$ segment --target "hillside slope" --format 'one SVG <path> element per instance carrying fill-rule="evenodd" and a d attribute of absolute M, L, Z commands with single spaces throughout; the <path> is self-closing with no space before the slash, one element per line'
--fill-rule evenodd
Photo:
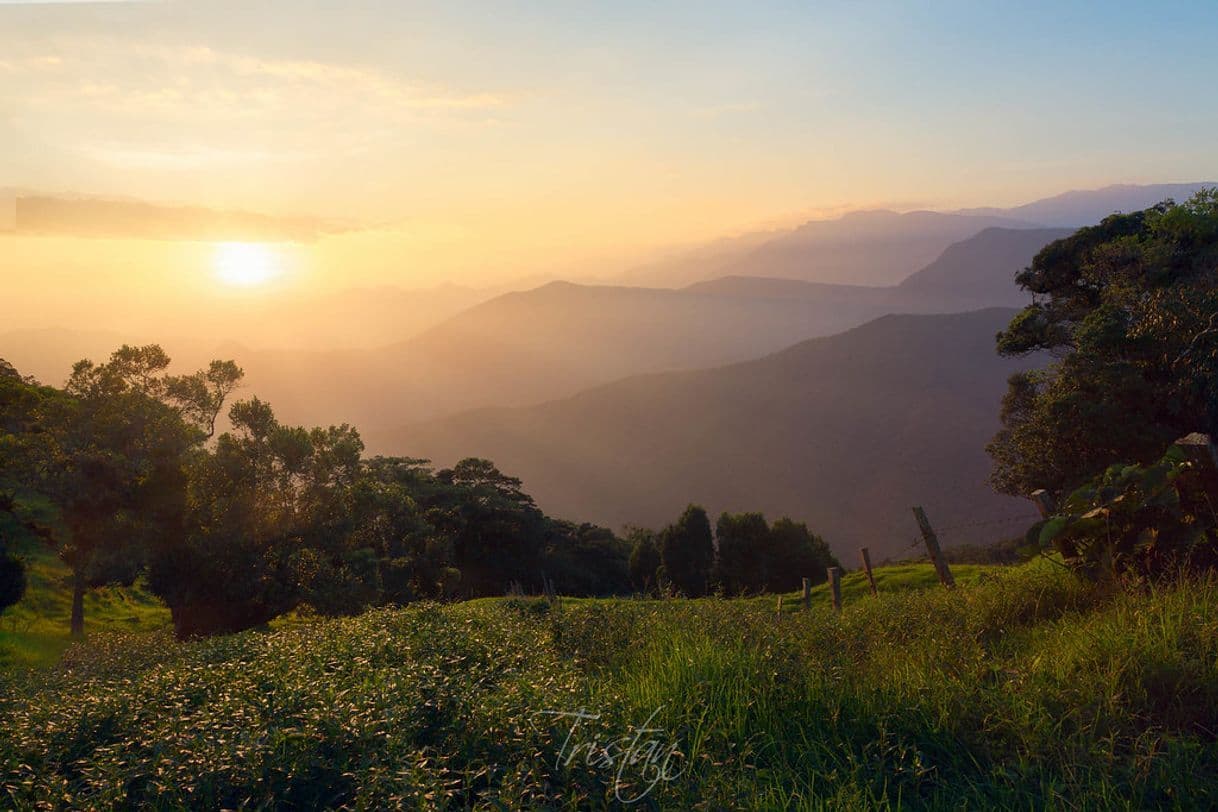
<path fill-rule="evenodd" d="M 793 229 L 729 243 L 716 253 L 713 245 L 652 264 L 623 277 L 632 284 L 678 287 L 721 276 L 735 275 L 786 278 L 819 283 L 871 286 L 893 285 L 931 261 L 953 242 L 966 239 L 989 227 L 1033 228 L 1039 224 L 994 213 L 965 214 L 919 211 L 904 213 L 882 210 L 852 212 L 831 220 L 812 220 Z"/>
<path fill-rule="evenodd" d="M 878 286 L 895 284 L 935 258 L 948 245 L 992 227 L 1013 228 L 1075 228 L 1096 223 L 1113 212 L 1141 210 L 1169 198 L 1181 201 L 1212 182 L 1140 185 L 1126 184 L 1087 190 L 1075 190 L 1010 208 L 990 207 L 963 209 L 952 212 L 919 211 L 900 213 L 884 210 L 854 211 L 835 218 L 809 221 L 794 228 L 760 231 L 696 246 L 638 267 L 615 280 L 626 284 L 677 287 L 725 276 L 758 276 L 796 279 L 813 282 Z"/>
<path fill-rule="evenodd" d="M 711 510 L 761 510 L 773 517 L 784 513 L 807 521 L 852 561 L 856 545 L 869 544 L 877 558 L 899 554 L 916 533 L 909 507 L 920 503 L 944 529 L 967 523 L 1032 515 L 1027 503 L 993 494 L 986 483 L 990 463 L 983 448 L 997 427 L 998 405 L 1009 373 L 1027 364 L 996 357 L 993 337 L 1015 311 L 994 309 L 961 314 L 930 316 L 886 316 L 840 335 L 807 341 L 760 360 L 709 370 L 640 376 L 531 408 L 483 410 L 369 437 L 377 451 L 426 456 L 445 464 L 464 456 L 489 456 L 504 470 L 523 478 L 527 490 L 551 513 L 619 526 L 630 523 L 655 526 L 673 519 L 687 502 L 700 502 Z M 944 543 L 987 540 L 1024 527 L 994 526 L 957 538 L 945 532 Z"/>
<path fill-rule="evenodd" d="M 991 229 L 954 245 L 902 285 L 879 288 L 751 277 L 729 277 L 677 290 L 552 283 L 535 289 L 503 295 L 470 309 L 408 341 L 366 353 L 256 353 L 243 357 L 251 391 L 277 405 L 288 419 L 300 422 L 348 421 L 371 432 L 477 408 L 534 404 L 574 394 L 630 375 L 705 367 L 754 359 L 807 339 L 837 333 L 888 313 L 948 313 L 989 306 L 1023 306 L 1029 298 L 1012 280 L 1042 246 L 1068 231 Z"/>
<path fill-rule="evenodd" d="M 1142 185 L 1134 184 L 1116 184 L 1092 190 L 1075 190 L 1010 208 L 979 208 L 962 210 L 956 213 L 974 216 L 1006 216 L 1054 227 L 1076 228 L 1096 223 L 1114 212 L 1129 212 L 1144 209 L 1168 199 L 1173 199 L 1179 202 L 1187 199 L 1200 189 L 1217 185 L 1211 182 L 1174 183 Z"/>
<path fill-rule="evenodd" d="M 631 375 L 715 366 L 754 359 L 807 339 L 841 332 L 887 313 L 946 313 L 990 306 L 1022 306 L 1029 298 L 1012 280 L 1041 247 L 1067 231 L 990 229 L 954 245 L 899 286 L 871 287 L 745 276 L 724 277 L 680 290 L 552 283 L 527 291 L 504 294 L 470 308 L 409 339 L 375 349 L 258 350 L 231 343 L 207 347 L 168 336 L 138 337 L 58 331 L 20 331 L 0 335 L 0 354 L 23 372 L 52 383 L 62 381 L 75 359 L 104 357 L 122 341 L 160 341 L 185 371 L 216 357 L 234 358 L 248 373 L 240 397 L 255 395 L 271 402 L 285 422 L 309 424 L 351 423 L 369 433 L 482 407 L 529 405 L 563 397 Z"/>

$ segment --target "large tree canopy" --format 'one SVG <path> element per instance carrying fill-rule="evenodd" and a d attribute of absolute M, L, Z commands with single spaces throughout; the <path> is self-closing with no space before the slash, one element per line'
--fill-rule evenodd
<path fill-rule="evenodd" d="M 992 481 L 999 491 L 1021 496 L 1041 487 L 1059 494 L 1071 490 L 1117 461 L 1151 462 L 1175 439 L 1194 430 L 1214 434 L 1218 428 L 1218 189 L 1202 191 L 1182 205 L 1167 202 L 1144 211 L 1115 215 L 1044 248 L 1016 281 L 1035 298 L 998 337 L 998 352 L 1012 356 L 1048 351 L 1056 360 L 1045 368 L 1012 376 L 1002 410 L 1002 428 L 989 447 L 995 463 Z"/>
<path fill-rule="evenodd" d="M 54 539 L 61 557 L 73 569 L 72 633 L 83 634 L 83 597 L 88 586 L 115 580 L 131 580 L 140 568 L 148 539 L 174 532 L 181 519 L 187 455 L 210 435 L 219 409 L 242 376 L 233 362 L 215 362 L 206 370 L 191 376 L 166 375 L 170 360 L 159 346 L 121 347 L 106 362 L 78 361 L 62 391 L 39 386 L 4 365 L 0 390 L 0 489 L 13 505 L 12 492 L 19 490 L 49 498 L 60 512 L 64 531 Z"/>

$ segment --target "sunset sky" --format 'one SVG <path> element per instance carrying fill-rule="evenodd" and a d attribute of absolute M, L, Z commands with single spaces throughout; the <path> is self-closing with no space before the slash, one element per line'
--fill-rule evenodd
<path fill-rule="evenodd" d="M 1218 112 L 1212 78 L 1218 75 L 1218 8 L 1212 3 L 605 2 L 499 3 L 436 2 L 19 2 L 0 0 L 0 187 L 23 192 L 140 200 L 328 220 L 336 233 L 281 251 L 273 270 L 279 285 L 319 291 L 366 285 L 498 284 L 548 274 L 576 277 L 621 271 L 653 250 L 858 207 L 927 208 L 1014 204 L 1068 190 L 1122 182 L 1192 181 L 1218 177 Z M 65 289 L 189 296 L 212 289 L 226 250 L 205 242 L 156 241 L 112 234 L 99 238 L 0 236 L 0 273 Z"/>

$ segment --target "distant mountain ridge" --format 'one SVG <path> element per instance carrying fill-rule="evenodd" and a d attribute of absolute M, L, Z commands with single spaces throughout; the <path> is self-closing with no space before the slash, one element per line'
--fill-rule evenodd
<path fill-rule="evenodd" d="M 248 372 L 242 396 L 256 395 L 271 402 L 285 421 L 308 424 L 348 422 L 370 432 L 486 406 L 520 406 L 563 397 L 634 374 L 701 368 L 754 359 L 810 338 L 838 333 L 890 312 L 941 313 L 994 305 L 1023 306 L 1029 297 L 1014 285 L 1014 274 L 1045 244 L 1068 231 L 992 229 L 955 246 L 902 285 L 883 287 L 848 286 L 748 277 L 728 277 L 679 290 L 552 283 L 530 290 L 505 294 L 468 308 L 411 338 L 371 350 L 247 349 L 229 344 L 216 349 L 154 337 L 187 366 L 204 362 L 207 348 L 235 358 Z M 0 334 L 0 356 L 52 383 L 62 378 L 70 362 L 83 355 L 102 356 L 114 348 L 94 337 L 71 343 L 78 355 L 38 352 L 39 342 Z M 381 316 L 353 326 L 353 330 L 377 329 L 387 313 L 374 309 Z M 341 325 L 347 318 L 318 323 Z"/>
<path fill-rule="evenodd" d="M 1114 185 L 1092 190 L 1076 190 L 1010 208 L 986 207 L 943 212 L 923 211 L 900 213 L 885 210 L 855 211 L 830 220 L 814 220 L 792 229 L 745 234 L 732 240 L 720 240 L 653 262 L 622 275 L 619 280 L 628 284 L 665 287 L 680 287 L 724 276 L 753 276 L 787 278 L 813 282 L 875 286 L 896 284 L 934 259 L 951 244 L 974 235 L 987 228 L 1075 228 L 1096 223 L 1113 212 L 1140 210 L 1167 199 L 1184 200 L 1201 188 L 1218 186 L 1214 181 L 1143 185 Z"/>
<path fill-rule="evenodd" d="M 523 482 L 547 512 L 620 526 L 635 523 L 651 527 L 672 519 L 689 500 L 713 510 L 757 510 L 806 520 L 851 561 L 856 546 L 869 545 L 877 557 L 896 556 L 916 533 L 908 508 L 920 503 L 943 528 L 1035 514 L 1025 502 L 994 494 L 986 483 L 990 463 L 983 448 L 998 426 L 998 408 L 1008 375 L 1030 363 L 997 357 L 993 337 L 1017 311 L 991 308 L 962 314 L 885 316 L 838 335 L 810 340 L 757 360 L 711 369 L 636 376 L 553 402 L 523 408 L 482 410 L 369 436 L 370 447 L 377 451 L 427 456 L 444 465 L 466 455 L 487 456 Z M 984 541 L 1023 530 L 1017 521 L 965 535 L 945 536 L 945 542 Z"/>
<path fill-rule="evenodd" d="M 974 216 L 1010 216 L 1052 227 L 1077 228 L 1096 223 L 1114 212 L 1128 212 L 1144 209 L 1168 199 L 1182 202 L 1203 188 L 1218 187 L 1218 182 L 1200 182 L 1144 185 L 1128 184 L 1115 184 L 1093 190 L 1075 190 L 1007 209 L 986 208 L 964 209 L 956 213 Z"/>

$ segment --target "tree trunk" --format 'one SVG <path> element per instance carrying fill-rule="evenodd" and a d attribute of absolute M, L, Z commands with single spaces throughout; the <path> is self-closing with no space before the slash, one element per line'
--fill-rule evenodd
<path fill-rule="evenodd" d="M 84 637 L 84 608 L 83 604 L 86 586 L 85 579 L 82 572 L 74 576 L 74 583 L 71 616 L 71 637 L 80 639 Z"/>

